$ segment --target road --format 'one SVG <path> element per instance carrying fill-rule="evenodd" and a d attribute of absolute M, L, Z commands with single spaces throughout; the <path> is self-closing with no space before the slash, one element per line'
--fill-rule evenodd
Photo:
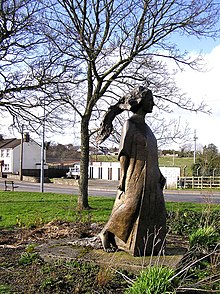
<path fill-rule="evenodd" d="M 220 204 L 220 192 L 209 192 L 205 190 L 198 191 L 186 190 L 164 190 L 165 201 L 183 202 L 202 203 L 213 203 Z M 98 196 L 113 197 L 116 195 L 116 191 L 118 183 L 117 181 L 93 180 L 89 180 L 89 196 Z M 76 186 L 65 185 L 61 185 L 50 183 L 44 183 L 44 191 L 46 192 L 70 194 L 78 194 L 78 187 Z M 15 185 L 19 187 L 15 191 L 25 191 L 40 192 L 40 183 L 33 183 L 21 181 L 15 181 Z M 4 190 L 4 179 L 0 179 L 0 190 Z"/>

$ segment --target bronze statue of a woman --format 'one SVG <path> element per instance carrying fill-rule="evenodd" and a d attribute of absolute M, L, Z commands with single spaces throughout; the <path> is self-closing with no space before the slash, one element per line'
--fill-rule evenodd
<path fill-rule="evenodd" d="M 104 118 L 100 134 L 103 142 L 110 134 L 112 130 L 112 121 L 116 115 L 125 110 L 130 110 L 134 114 L 124 123 L 118 157 L 120 161 L 121 171 L 120 181 L 115 202 L 109 219 L 99 236 L 100 236 L 105 251 L 113 251 L 118 248 L 128 252 L 135 256 L 142 256 L 146 255 L 157 254 L 165 248 L 166 225 L 166 212 L 164 199 L 162 190 L 165 184 L 165 179 L 161 173 L 158 164 L 158 152 L 156 139 L 150 128 L 145 122 L 145 117 L 147 113 L 151 113 L 154 105 L 152 93 L 149 89 L 140 86 L 118 101 L 119 102 L 110 108 Z"/>

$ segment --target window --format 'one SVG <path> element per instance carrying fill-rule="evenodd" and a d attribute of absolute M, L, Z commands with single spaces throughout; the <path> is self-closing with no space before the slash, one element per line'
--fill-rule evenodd
<path fill-rule="evenodd" d="M 93 178 L 93 167 L 90 166 L 90 178 L 94 179 Z"/>
<path fill-rule="evenodd" d="M 108 180 L 112 180 L 112 168 L 108 168 Z"/>
<path fill-rule="evenodd" d="M 10 155 L 10 149 L 6 149 L 6 157 L 9 157 Z"/>
<path fill-rule="evenodd" d="M 99 167 L 98 170 L 98 178 L 101 179 L 102 179 L 102 167 Z"/>
<path fill-rule="evenodd" d="M 118 180 L 120 180 L 120 168 L 118 168 Z"/>
<path fill-rule="evenodd" d="M 9 171 L 9 164 L 4 164 L 4 171 Z"/>
<path fill-rule="evenodd" d="M 3 159 L 4 155 L 4 150 L 1 150 L 1 156 Z"/>

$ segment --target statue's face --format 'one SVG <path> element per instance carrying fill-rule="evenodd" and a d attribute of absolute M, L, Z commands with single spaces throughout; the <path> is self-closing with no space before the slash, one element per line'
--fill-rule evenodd
<path fill-rule="evenodd" d="M 141 102 L 141 106 L 143 110 L 147 113 L 151 113 L 153 109 L 154 104 L 155 105 L 153 100 L 153 96 L 151 92 L 152 91 L 147 91 L 149 92 L 145 92 L 143 95 L 142 101 Z"/>

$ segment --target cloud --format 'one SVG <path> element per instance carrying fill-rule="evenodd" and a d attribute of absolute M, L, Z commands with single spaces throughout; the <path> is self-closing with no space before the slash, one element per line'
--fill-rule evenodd
<path fill-rule="evenodd" d="M 194 128 L 197 130 L 198 140 L 203 146 L 212 143 L 216 145 L 220 152 L 220 137 L 218 134 L 218 129 L 220 125 L 220 93 L 219 89 L 220 79 L 219 81 L 220 73 L 220 45 L 218 45 L 209 53 L 203 55 L 205 63 L 205 71 L 200 72 L 187 68 L 182 72 L 177 73 L 176 78 L 177 84 L 183 92 L 188 94 L 192 99 L 196 103 L 203 101 L 207 104 L 207 108 L 212 110 L 210 115 L 199 113 L 184 112 L 180 110 L 178 111 L 181 116 L 189 122 L 189 125 L 194 132 Z"/>

